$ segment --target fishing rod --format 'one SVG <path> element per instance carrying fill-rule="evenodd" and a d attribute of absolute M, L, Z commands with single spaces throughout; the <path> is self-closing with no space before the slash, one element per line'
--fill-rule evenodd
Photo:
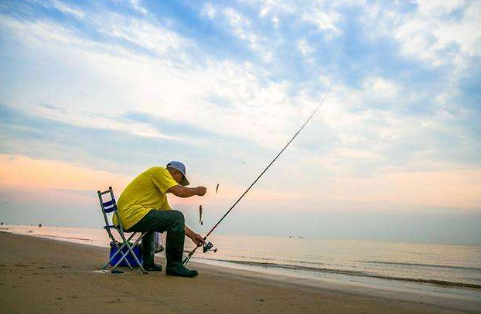
<path fill-rule="evenodd" d="M 331 83 L 319 104 L 302 126 L 287 143 L 271 162 L 267 166 L 260 174 L 235 202 L 220 219 L 210 230 L 204 237 L 204 242 L 207 238 L 218 226 L 234 208 L 257 182 L 271 166 L 286 149 L 291 143 L 310 121 L 323 103 L 329 93 L 331 88 Z M 188 256 L 184 259 L 183 264 L 186 265 L 192 256 L 198 248 L 202 246 L 202 243 L 196 245 L 194 249 L 188 253 Z M 211 242 L 204 245 L 204 252 L 211 250 L 213 246 Z"/>

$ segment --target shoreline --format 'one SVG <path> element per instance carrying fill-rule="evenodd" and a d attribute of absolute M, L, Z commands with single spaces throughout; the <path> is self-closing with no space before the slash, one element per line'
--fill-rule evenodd
<path fill-rule="evenodd" d="M 339 282 L 363 281 L 382 288 L 398 289 L 397 285 L 405 287 L 409 285 L 408 290 L 419 290 L 419 292 L 432 292 L 444 287 L 444 294 L 462 294 L 469 289 L 476 293 L 481 293 L 481 285 L 479 280 L 471 279 L 464 281 L 462 276 L 459 281 L 450 280 L 444 276 L 420 276 L 419 267 L 441 269 L 448 273 L 452 270 L 468 270 L 481 273 L 481 267 L 468 267 L 447 265 L 398 262 L 366 261 L 364 263 L 388 265 L 402 265 L 402 267 L 417 267 L 417 275 L 405 272 L 403 276 L 399 276 L 395 273 L 390 274 L 385 272 L 359 268 L 352 264 L 350 268 L 338 267 L 326 267 L 324 263 L 312 263 L 300 260 L 293 264 L 289 263 L 294 261 L 280 260 L 280 262 L 261 261 L 266 259 L 254 260 L 232 259 L 232 257 L 201 257 L 197 254 L 192 261 L 205 264 L 232 268 L 280 274 L 285 274 L 292 276 L 305 277 L 309 279 L 316 278 L 330 278 L 337 277 Z M 103 231 L 103 229 L 95 229 L 60 227 L 49 227 L 45 230 L 32 226 L 20 225 L 10 226 L 6 225 L 0 227 L 0 231 L 10 232 L 14 234 L 20 234 L 63 241 L 103 247 L 108 247 L 107 238 L 99 241 L 98 233 L 92 238 L 91 234 L 84 231 L 93 232 Z M 55 229 L 74 230 L 81 231 L 76 234 L 69 234 L 57 235 Z M 186 247 L 186 254 L 192 248 Z M 276 259 L 267 259 L 274 261 Z"/>
<path fill-rule="evenodd" d="M 388 280 L 402 282 L 407 282 L 425 284 L 436 285 L 440 287 L 455 288 L 467 288 L 481 291 L 481 285 L 457 282 L 429 279 L 422 279 L 401 277 L 385 276 L 371 274 L 360 271 L 341 270 L 326 268 L 319 268 L 295 265 L 287 265 L 274 263 L 264 262 L 241 261 L 233 260 L 209 259 L 202 259 L 205 261 L 212 261 L 259 267 L 268 267 L 291 270 L 309 271 L 313 272 L 328 273 L 351 276 L 355 276 L 363 278 L 368 278 Z"/>
<path fill-rule="evenodd" d="M 328 281 L 331 283 L 350 284 L 354 284 L 359 287 L 363 287 L 374 288 L 384 290 L 393 290 L 401 292 L 417 290 L 418 293 L 427 293 L 436 294 L 440 297 L 444 297 L 456 294 L 461 295 L 470 296 L 478 294 L 477 297 L 481 298 L 481 285 L 474 283 L 459 282 L 434 279 L 425 279 L 412 277 L 400 277 L 385 275 L 381 275 L 359 270 L 349 270 L 274 263 L 270 262 L 233 260 L 229 259 L 222 259 L 199 257 L 194 257 L 191 262 L 195 262 L 212 266 L 266 273 L 277 276 L 282 275 L 289 277 L 301 278 L 309 280 L 324 281 Z M 35 226 L 19 226 L 23 229 L 18 230 L 19 225 L 11 229 L 6 226 L 1 226 L 0 232 L 4 232 L 35 237 L 85 245 L 106 248 L 108 244 L 96 241 L 85 236 L 83 237 L 76 235 L 57 235 L 45 233 L 37 233 L 40 229 L 35 230 Z M 400 263 L 403 265 L 412 266 L 410 265 L 428 267 L 452 269 L 470 269 L 481 272 L 481 268 L 424 264 L 420 264 Z M 373 261 L 374 264 L 400 264 L 398 263 Z M 78 230 L 84 231 L 88 229 L 83 228 Z M 185 254 L 190 250 L 186 247 Z M 102 231 L 102 229 L 91 229 L 93 230 Z"/>
<path fill-rule="evenodd" d="M 19 310 L 20 313 L 37 313 L 62 301 L 67 290 L 81 298 L 78 293 L 85 288 L 98 285 L 107 287 L 119 285 L 126 288 L 124 293 L 133 292 L 137 297 L 127 297 L 134 302 L 142 301 L 160 302 L 164 304 L 163 308 L 166 312 L 179 313 L 189 312 L 202 313 L 240 313 L 257 311 L 266 312 L 293 312 L 318 313 L 322 309 L 330 309 L 334 312 L 345 313 L 384 313 L 388 311 L 392 313 L 479 313 L 481 302 L 457 296 L 442 298 L 417 293 L 403 292 L 373 288 L 360 288 L 356 286 L 331 282 L 327 280 L 311 280 L 280 275 L 274 276 L 264 273 L 192 262 L 191 267 L 200 270 L 200 277 L 192 279 L 175 278 L 152 272 L 145 276 L 134 270 L 118 275 L 99 273 L 98 269 L 106 260 L 108 252 L 107 248 L 31 236 L 1 232 L 0 237 L 0 273 L 2 277 L 2 294 L 7 308 L 13 310 L 22 307 L 19 297 L 24 291 L 31 290 L 34 295 L 43 295 L 47 301 L 38 303 L 30 303 L 32 310 Z M 175 309 L 175 300 L 181 301 L 192 296 L 197 301 L 192 304 L 204 302 L 204 307 L 199 308 L 184 304 L 179 309 Z M 116 293 L 109 294 L 106 288 L 105 296 L 93 302 L 101 307 L 108 298 L 113 298 Z M 95 312 L 94 304 L 82 311 Z M 65 303 L 63 309 L 69 308 L 69 313 L 77 311 Z M 31 279 L 29 284 L 21 284 L 26 278 Z M 54 290 L 59 296 L 49 299 Z M 156 257 L 159 262 L 165 265 L 164 259 Z M 71 279 L 66 283 L 60 276 Z M 211 308 L 212 304 L 216 304 L 217 309 Z"/>

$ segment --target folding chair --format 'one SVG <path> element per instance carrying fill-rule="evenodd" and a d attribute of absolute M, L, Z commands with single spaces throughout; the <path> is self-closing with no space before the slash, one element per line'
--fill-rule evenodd
<path fill-rule="evenodd" d="M 130 270 L 134 269 L 127 259 L 127 255 L 130 254 L 138 265 L 142 273 L 146 274 L 147 273 L 135 254 L 132 248 L 136 246 L 142 239 L 146 233 L 142 233 L 135 241 L 132 246 L 129 242 L 138 232 L 133 233 L 126 239 L 122 226 L 120 217 L 117 212 L 118 210 L 112 187 L 109 187 L 109 189 L 103 192 L 97 191 L 101 207 L 105 222 L 105 227 L 104 227 L 117 250 L 111 257 L 107 263 L 100 269 L 105 270 L 111 262 L 116 258 L 118 254 L 122 254 L 121 258 L 117 262 L 111 269 L 112 271 L 119 266 L 122 261 L 125 261 L 130 269 Z M 120 246 L 119 243 L 113 235 L 112 230 L 116 230 L 124 243 Z M 116 214 L 118 225 L 117 226 L 109 222 L 108 214 L 112 214 L 111 218 Z M 104 195 L 110 196 L 110 200 L 104 201 Z M 122 252 L 125 246 L 127 249 L 126 253 Z"/>

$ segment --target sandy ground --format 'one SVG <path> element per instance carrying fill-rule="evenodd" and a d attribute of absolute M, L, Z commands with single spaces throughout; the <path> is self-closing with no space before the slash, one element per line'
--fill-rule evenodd
<path fill-rule="evenodd" d="M 190 263 L 191 267 L 200 270 L 200 277 L 192 279 L 168 277 L 163 273 L 151 273 L 144 275 L 136 271 L 127 271 L 123 274 L 100 273 L 96 270 L 106 261 L 107 249 L 26 236 L 0 233 L 0 313 L 134 313 L 374 313 L 480 313 L 472 304 L 463 309 L 455 302 L 424 302 L 422 297 L 417 298 L 406 295 L 399 297 L 399 293 L 380 293 L 373 291 L 345 289 L 330 283 L 313 285 L 286 277 L 275 278 L 250 272 Z"/>

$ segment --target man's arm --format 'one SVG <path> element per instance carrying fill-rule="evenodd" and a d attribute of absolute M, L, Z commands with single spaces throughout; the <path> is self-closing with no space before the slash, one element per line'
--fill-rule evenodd
<path fill-rule="evenodd" d="M 202 196 L 206 194 L 206 187 L 200 186 L 193 188 L 188 188 L 180 185 L 176 185 L 167 190 L 167 193 L 171 193 L 177 196 L 182 198 L 186 198 L 194 196 Z M 198 246 L 205 242 L 202 236 L 196 233 L 186 226 L 184 227 L 185 235 L 191 239 Z"/>
<path fill-rule="evenodd" d="M 190 188 L 179 185 L 176 185 L 167 190 L 167 193 L 171 193 L 178 197 L 185 198 L 191 197 L 194 196 L 201 196 L 205 195 L 206 191 L 206 187 L 200 186 L 194 188 Z"/>
<path fill-rule="evenodd" d="M 191 239 L 196 245 L 200 245 L 200 244 L 204 243 L 204 240 L 202 236 L 196 233 L 186 226 L 184 227 L 185 233 L 185 235 Z"/>

